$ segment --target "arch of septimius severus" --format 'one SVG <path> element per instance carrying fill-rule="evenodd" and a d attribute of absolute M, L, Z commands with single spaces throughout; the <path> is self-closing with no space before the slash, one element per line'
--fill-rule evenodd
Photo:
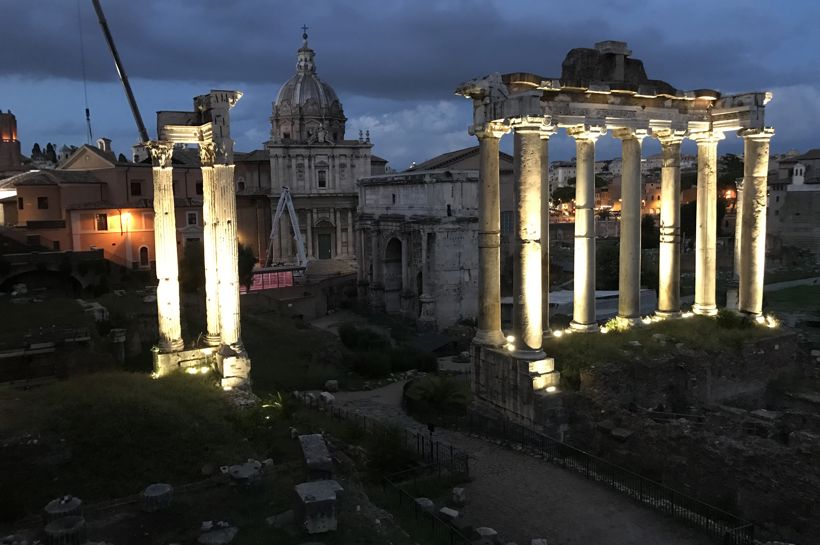
<path fill-rule="evenodd" d="M 558 384 L 553 361 L 542 350 L 542 337 L 548 329 L 548 285 L 549 187 L 548 174 L 549 138 L 562 128 L 576 141 L 576 170 L 573 331 L 598 331 L 595 309 L 594 153 L 597 139 L 608 131 L 622 142 L 622 204 L 619 267 L 619 318 L 632 322 L 640 319 L 641 142 L 648 137 L 658 138 L 662 149 L 658 317 L 680 316 L 680 146 L 684 138 L 695 140 L 698 149 L 695 296 L 692 313 L 716 315 L 717 145 L 730 132 L 743 138 L 745 164 L 741 211 L 736 233 L 740 238 L 738 310 L 757 317 L 762 311 L 767 181 L 769 142 L 775 131 L 764 124 L 764 109 L 771 96 L 767 91 L 724 96 L 710 88 L 683 92 L 662 81 L 647 79 L 641 60 L 631 59 L 626 43 L 609 41 L 596 44 L 594 49 L 572 49 L 566 57 L 559 80 L 528 73 L 493 74 L 461 84 L 455 93 L 473 100 L 473 122 L 470 130 L 479 140 L 481 158 L 479 200 L 479 315 L 473 353 L 475 394 L 514 415 L 532 418 L 541 393 Z M 514 315 L 512 336 L 507 340 L 501 330 L 499 169 L 498 164 L 500 137 L 513 133 L 515 170 Z"/>

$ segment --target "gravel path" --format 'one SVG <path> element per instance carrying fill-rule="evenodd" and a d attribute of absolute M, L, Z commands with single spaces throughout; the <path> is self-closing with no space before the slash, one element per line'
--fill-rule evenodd
<path fill-rule="evenodd" d="M 661 514 L 646 509 L 605 486 L 588 481 L 581 476 L 532 457 L 465 434 L 443 430 L 435 433 L 436 438 L 452 444 L 471 454 L 471 482 L 466 486 L 469 502 L 463 511 L 464 518 L 474 526 L 488 526 L 496 529 L 504 540 L 528 545 L 532 538 L 545 537 L 550 545 L 699 545 L 710 543 L 708 535 L 677 523 Z M 403 381 L 379 389 L 365 392 L 339 392 L 336 396 L 337 402 L 375 418 L 393 421 L 403 426 L 424 428 L 401 411 L 400 405 Z"/>

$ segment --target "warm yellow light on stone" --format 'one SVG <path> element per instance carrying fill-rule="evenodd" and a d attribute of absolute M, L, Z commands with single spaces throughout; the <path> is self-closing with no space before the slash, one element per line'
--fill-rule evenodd
<path fill-rule="evenodd" d="M 553 393 L 557 391 L 557 388 L 554 386 L 549 386 L 546 388 L 546 392 L 551 393 Z"/>
<path fill-rule="evenodd" d="M 557 330 L 553 332 L 553 336 L 557 338 L 559 338 L 563 336 L 563 330 Z"/>
<path fill-rule="evenodd" d="M 515 338 L 513 335 L 509 335 L 506 337 L 506 341 L 509 343 L 513 343 L 515 342 Z"/>

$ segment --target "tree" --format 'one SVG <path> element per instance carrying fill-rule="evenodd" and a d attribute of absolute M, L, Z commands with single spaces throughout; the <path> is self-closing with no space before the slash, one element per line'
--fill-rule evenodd
<path fill-rule="evenodd" d="M 617 243 L 605 244 L 600 242 L 597 244 L 596 259 L 596 289 L 601 290 L 618 290 L 619 259 L 619 247 Z"/>
<path fill-rule="evenodd" d="M 744 172 L 744 164 L 742 159 L 736 155 L 732 154 L 725 154 L 718 159 L 718 173 L 717 177 L 718 187 L 722 189 L 729 188 L 734 189 L 736 179 L 743 178 Z"/>
<path fill-rule="evenodd" d="M 654 248 L 659 248 L 659 230 L 655 222 L 655 219 L 650 215 L 644 215 L 641 221 L 641 245 L 643 249 Z"/>
<path fill-rule="evenodd" d="M 42 155 L 42 151 L 39 144 L 35 143 L 33 146 L 31 153 L 31 158 L 32 160 L 36 160 L 41 159 Z"/>
<path fill-rule="evenodd" d="M 240 243 L 238 247 L 238 257 L 239 279 L 240 283 L 249 289 L 253 279 L 253 269 L 257 263 L 257 259 L 251 247 L 243 245 Z"/>
<path fill-rule="evenodd" d="M 52 143 L 49 142 L 46 147 L 45 154 L 45 159 L 50 162 L 56 163 L 57 161 L 56 151 Z"/>
<path fill-rule="evenodd" d="M 555 202 L 570 202 L 575 196 L 575 188 L 567 186 L 568 187 L 560 187 L 555 189 L 552 193 L 552 200 Z"/>

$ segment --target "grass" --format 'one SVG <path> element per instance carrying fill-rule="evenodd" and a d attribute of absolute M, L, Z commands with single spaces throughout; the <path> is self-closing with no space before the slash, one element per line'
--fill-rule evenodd
<path fill-rule="evenodd" d="M 3 321 L 3 327 L 0 333 L 0 345 L 18 343 L 25 334 L 35 334 L 42 330 L 47 330 L 52 327 L 61 328 L 91 327 L 93 323 L 83 312 L 76 300 L 65 297 L 48 297 L 47 301 L 40 303 L 13 304 L 8 298 L 0 298 L 0 316 L 12 317 Z"/>
<path fill-rule="evenodd" d="M 820 286 L 796 286 L 776 291 L 766 292 L 764 296 L 764 308 L 776 311 L 782 311 L 791 312 L 800 311 L 813 312 L 820 315 Z"/>
<path fill-rule="evenodd" d="M 244 459 L 257 453 L 240 432 L 237 413 L 228 406 L 222 394 L 204 379 L 177 375 L 154 381 L 147 375 L 123 373 L 102 373 L 73 379 L 30 391 L 7 390 L 0 394 L 4 411 L 9 416 L 0 421 L 0 434 L 8 444 L 0 450 L 0 497 L 0 514 L 13 518 L 38 511 L 48 500 L 62 494 L 74 494 L 88 502 L 137 493 L 152 482 L 185 483 L 203 478 L 202 469 L 204 464 L 220 465 Z M 16 438 L 23 432 L 38 440 L 36 445 Z"/>
<path fill-rule="evenodd" d="M 633 327 L 624 331 L 611 331 L 606 334 L 572 334 L 546 340 L 543 347 L 547 354 L 556 359 L 556 365 L 569 385 L 577 385 L 581 371 L 591 365 L 604 362 L 625 363 L 634 362 L 637 355 L 647 365 L 654 359 L 668 354 L 675 349 L 670 347 L 670 343 L 682 343 L 691 349 L 702 351 L 709 355 L 732 359 L 736 358 L 739 349 L 745 342 L 780 333 L 780 329 L 770 329 L 764 326 L 752 326 L 748 328 L 735 327 L 734 323 L 701 316 L 694 316 L 686 319 L 662 321 L 643 326 Z M 651 336 L 658 333 L 670 337 L 670 341 L 661 342 Z M 641 346 L 637 347 L 630 345 L 631 341 L 638 341 Z"/>

